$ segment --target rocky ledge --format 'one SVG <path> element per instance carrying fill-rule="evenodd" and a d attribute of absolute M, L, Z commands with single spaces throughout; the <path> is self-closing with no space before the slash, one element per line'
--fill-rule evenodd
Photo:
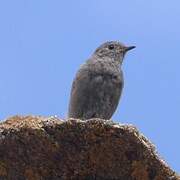
<path fill-rule="evenodd" d="M 79 179 L 86 180 L 100 179 L 105 180 L 174 180 L 179 179 L 178 175 L 157 155 L 154 145 L 144 136 L 133 126 L 114 123 L 111 121 L 106 121 L 99 119 L 94 119 L 86 121 L 83 121 L 75 119 L 70 119 L 66 121 L 61 120 L 54 117 L 46 118 L 38 116 L 28 116 L 24 117 L 20 116 L 15 116 L 8 119 L 0 124 L 0 179 L 5 180 L 61 180 Z"/>

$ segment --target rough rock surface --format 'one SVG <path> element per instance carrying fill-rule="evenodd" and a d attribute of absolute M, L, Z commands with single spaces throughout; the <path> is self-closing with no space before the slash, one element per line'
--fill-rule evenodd
<path fill-rule="evenodd" d="M 0 179 L 17 180 L 56 180 L 60 179 L 64 180 L 75 179 L 89 180 L 93 179 L 114 180 L 172 180 L 179 179 L 173 170 L 169 168 L 164 161 L 157 156 L 154 146 L 134 127 L 130 125 L 126 125 L 116 124 L 111 121 L 104 121 L 100 119 L 95 119 L 84 121 L 71 119 L 67 121 L 60 120 L 54 117 L 47 118 L 30 116 L 23 117 L 19 116 L 15 116 L 0 124 Z"/>

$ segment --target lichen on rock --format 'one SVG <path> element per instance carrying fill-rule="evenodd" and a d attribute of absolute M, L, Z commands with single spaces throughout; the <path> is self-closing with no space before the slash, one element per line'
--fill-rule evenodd
<path fill-rule="evenodd" d="M 8 179 L 19 180 L 24 179 L 31 180 L 37 180 L 42 179 L 49 180 L 60 179 L 64 180 L 68 179 L 105 179 L 109 180 L 113 179 L 122 180 L 164 180 L 169 179 L 174 180 L 179 179 L 177 174 L 157 155 L 154 145 L 134 127 L 131 125 L 125 125 L 99 119 L 93 119 L 86 121 L 82 121 L 77 119 L 61 120 L 56 117 L 45 118 L 40 116 L 15 116 L 8 119 L 0 124 L 0 179 Z"/>

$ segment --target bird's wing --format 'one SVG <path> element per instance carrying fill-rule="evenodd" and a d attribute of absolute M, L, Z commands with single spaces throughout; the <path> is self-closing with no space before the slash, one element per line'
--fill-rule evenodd
<path fill-rule="evenodd" d="M 88 107 L 90 104 L 92 99 L 91 96 L 93 96 L 94 92 L 94 91 L 97 87 L 97 83 L 101 83 L 101 79 L 98 79 L 98 77 L 92 77 L 90 72 L 88 70 L 81 68 L 83 69 L 80 69 L 75 78 L 72 85 L 70 101 L 69 108 L 69 117 L 79 118 L 83 117 L 83 114 L 87 111 Z"/>

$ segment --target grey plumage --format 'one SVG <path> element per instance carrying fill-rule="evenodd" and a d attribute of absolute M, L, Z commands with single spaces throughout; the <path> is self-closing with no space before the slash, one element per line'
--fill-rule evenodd
<path fill-rule="evenodd" d="M 135 46 L 126 47 L 126 46 L 116 41 L 110 41 L 105 43 L 98 47 L 91 57 L 82 65 L 77 73 L 72 85 L 68 116 L 71 118 L 77 118 L 85 120 L 86 119 L 95 118 L 110 119 L 115 111 L 117 107 L 121 94 L 123 87 L 124 82 L 123 77 L 123 73 L 121 67 L 125 53 L 129 50 L 135 48 Z"/>

